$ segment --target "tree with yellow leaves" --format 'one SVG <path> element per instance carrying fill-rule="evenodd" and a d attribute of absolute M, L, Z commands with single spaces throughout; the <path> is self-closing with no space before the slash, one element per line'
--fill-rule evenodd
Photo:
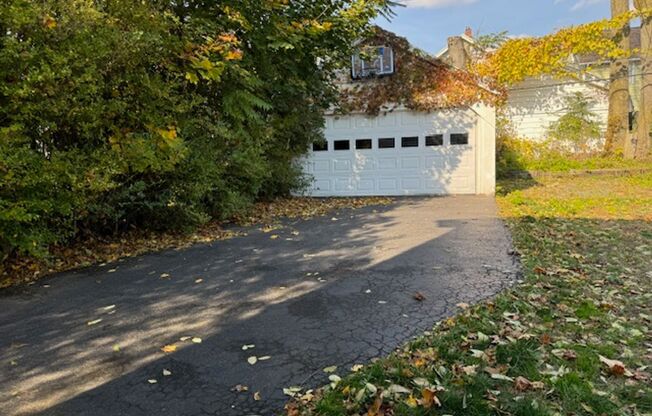
<path fill-rule="evenodd" d="M 471 69 L 487 84 L 496 90 L 505 92 L 508 87 L 531 77 L 549 75 L 559 78 L 570 78 L 579 79 L 582 74 L 571 63 L 573 56 L 591 54 L 611 63 L 610 115 L 607 137 L 607 151 L 623 151 L 626 157 L 645 157 L 647 153 L 649 137 L 637 140 L 629 140 L 629 144 L 633 143 L 637 146 L 625 145 L 629 130 L 628 107 L 629 102 L 627 89 L 628 65 L 621 63 L 628 62 L 634 51 L 630 51 L 627 36 L 632 20 L 638 18 L 642 20 L 645 30 L 649 31 L 652 8 L 649 0 L 637 1 L 637 10 L 629 10 L 627 0 L 614 0 L 614 17 L 559 30 L 555 33 L 541 37 L 519 38 L 509 39 L 498 48 L 473 65 Z M 652 117 L 647 107 L 640 116 L 638 137 L 643 137 L 642 129 L 649 134 Z M 648 74 L 645 91 L 645 103 L 652 103 L 651 82 Z M 641 55 L 648 56 L 650 52 L 649 33 L 643 43 Z M 652 72 L 648 57 L 645 61 L 643 73 Z M 583 70 L 590 71 L 591 67 Z"/>

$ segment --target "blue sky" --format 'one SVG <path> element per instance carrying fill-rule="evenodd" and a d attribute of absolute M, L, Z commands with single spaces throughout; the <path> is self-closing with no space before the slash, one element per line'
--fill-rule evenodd
<path fill-rule="evenodd" d="M 468 25 L 477 33 L 493 33 L 506 30 L 512 35 L 542 35 L 563 27 L 609 17 L 609 0 L 401 0 L 408 5 L 396 9 L 397 15 L 390 23 L 381 18 L 377 22 L 380 26 L 407 38 L 412 44 L 434 54 L 445 46 L 448 36 L 461 34 Z"/>

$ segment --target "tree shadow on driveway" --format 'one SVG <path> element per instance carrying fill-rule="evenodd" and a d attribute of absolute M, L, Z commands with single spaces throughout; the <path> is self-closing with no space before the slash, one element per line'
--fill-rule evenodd
<path fill-rule="evenodd" d="M 284 403 L 282 388 L 295 385 L 312 388 L 325 382 L 324 366 L 339 365 L 338 372 L 344 374 L 350 366 L 387 353 L 455 311 L 457 302 L 472 303 L 492 295 L 511 283 L 519 269 L 509 254 L 510 240 L 496 213 L 493 197 L 403 198 L 391 206 L 344 210 L 330 216 L 304 221 L 286 221 L 283 228 L 267 233 L 252 228 L 245 237 L 134 258 L 100 268 L 94 268 L 49 278 L 27 293 L 0 298 L 0 413 L 10 415 L 144 415 L 159 414 L 188 415 L 221 415 L 274 414 Z M 249 356 L 271 357 L 251 365 L 246 361 Z M 248 392 L 231 391 L 238 384 L 250 387 Z M 167 354 L 160 350 L 165 345 L 174 345 L 176 350 Z M 179 340 L 183 337 L 201 337 L 201 343 Z M 418 302 L 412 296 L 419 290 L 426 300 Z M 260 392 L 261 400 L 254 400 L 253 392 Z M 243 352 L 243 344 L 256 346 Z"/>

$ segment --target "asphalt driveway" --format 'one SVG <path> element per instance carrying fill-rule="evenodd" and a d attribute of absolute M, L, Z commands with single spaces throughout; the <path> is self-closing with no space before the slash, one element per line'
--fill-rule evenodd
<path fill-rule="evenodd" d="M 344 375 L 353 364 L 366 364 L 372 358 L 387 353 L 458 309 L 457 304 L 478 302 L 514 282 L 518 267 L 511 256 L 509 236 L 496 214 L 494 198 L 471 196 L 461 197 L 400 199 L 394 205 L 340 211 L 319 219 L 284 222 L 284 227 L 268 233 L 252 227 L 245 236 L 211 244 L 153 254 L 49 278 L 19 293 L 0 295 L 0 415 L 83 415 L 276 415 L 286 401 L 281 388 L 298 385 L 315 388 L 328 380 L 322 368 L 338 364 L 337 374 Z M 426 297 L 421 303 L 412 297 L 417 290 Z M 234 391 L 235 385 L 247 386 L 249 391 Z M 259 359 L 253 366 L 247 360 L 254 355 Z"/>

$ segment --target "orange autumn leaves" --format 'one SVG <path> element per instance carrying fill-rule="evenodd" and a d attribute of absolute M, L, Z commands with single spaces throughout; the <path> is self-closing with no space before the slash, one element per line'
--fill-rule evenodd
<path fill-rule="evenodd" d="M 502 97 L 481 84 L 480 79 L 471 72 L 453 68 L 439 59 L 432 58 L 423 52 L 412 47 L 406 39 L 377 27 L 373 35 L 364 42 L 369 45 L 385 45 L 393 49 L 395 64 L 395 73 L 391 76 L 365 79 L 358 81 L 353 85 L 341 89 L 340 107 L 341 111 L 360 111 L 375 115 L 383 111 L 391 111 L 394 107 L 403 106 L 413 110 L 425 111 L 466 106 L 481 102 L 494 103 Z"/>

